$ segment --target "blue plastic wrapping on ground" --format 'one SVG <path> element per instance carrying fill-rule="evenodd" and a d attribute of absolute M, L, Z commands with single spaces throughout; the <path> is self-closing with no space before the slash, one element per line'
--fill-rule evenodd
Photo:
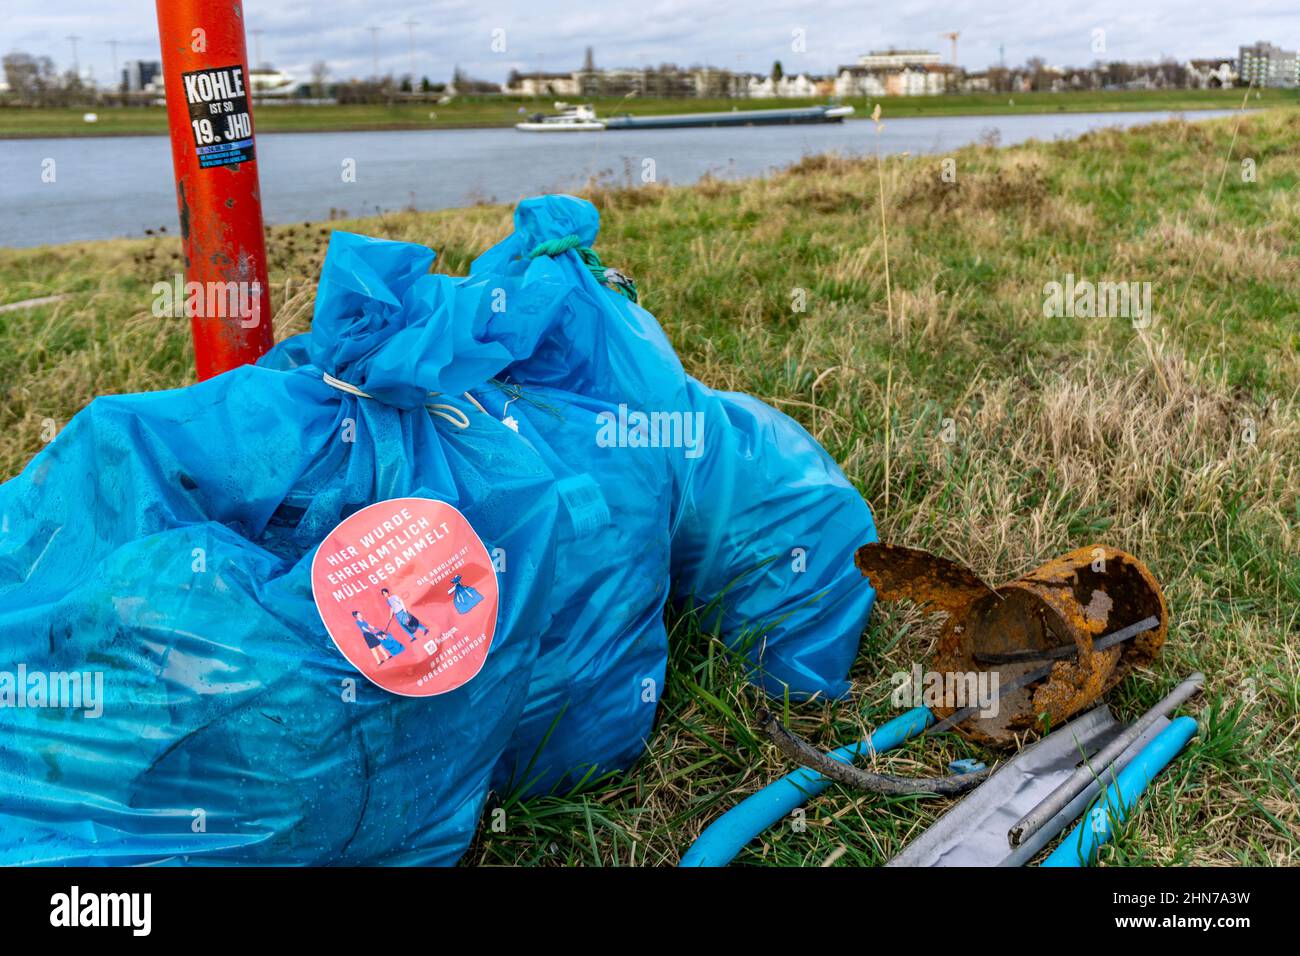
<path fill-rule="evenodd" d="M 433 255 L 426 248 L 335 233 L 326 259 L 308 350 L 312 364 L 289 372 L 248 366 L 187 389 L 96 399 L 16 478 L 0 486 L 0 616 L 11 695 L 0 729 L 0 864 L 35 863 L 453 863 L 472 840 L 494 767 L 518 721 L 537 652 L 537 624 L 548 619 L 558 508 L 552 472 L 527 442 L 460 399 L 438 398 L 466 411 L 470 426 L 458 428 L 424 410 L 428 390 L 453 393 L 482 383 L 532 346 L 498 324 L 480 291 L 427 274 Z M 310 564 L 318 543 L 342 518 L 374 502 L 407 495 L 447 501 L 463 513 L 489 549 L 507 554 L 495 639 L 481 672 L 455 691 L 427 699 L 396 696 L 368 682 L 340 655 L 325 631 L 311 597 Z M 32 674 L 54 683 L 75 674 L 103 687 L 79 708 L 39 706 Z M 359 399 L 322 382 L 324 371 L 378 398 Z"/>
<path fill-rule="evenodd" d="M 657 320 L 645 309 L 597 283 L 575 252 L 542 261 L 573 285 L 572 303 L 527 357 L 512 362 L 504 378 L 527 391 L 538 386 L 561 388 L 623 407 L 627 419 L 643 414 L 655 447 L 628 447 L 628 456 L 662 456 L 674 480 L 670 505 L 673 594 L 678 602 L 714 609 L 712 620 L 730 646 L 745 646 L 759 681 L 771 693 L 842 695 L 875 594 L 852 563 L 856 547 L 878 540 L 870 509 L 822 447 L 790 417 L 749 396 L 713 391 L 687 375 Z M 600 217 L 590 202 L 570 196 L 544 196 L 523 201 L 515 211 L 515 232 L 474 261 L 471 272 L 478 277 L 506 273 L 543 241 L 574 234 L 589 246 L 596 242 Z M 617 435 L 633 446 L 632 424 Z"/>

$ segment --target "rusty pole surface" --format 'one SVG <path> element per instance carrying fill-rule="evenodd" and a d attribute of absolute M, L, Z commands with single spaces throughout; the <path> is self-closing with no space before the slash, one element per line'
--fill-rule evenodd
<path fill-rule="evenodd" d="M 251 107 L 251 92 L 241 0 L 156 0 L 185 271 L 187 312 L 190 316 L 198 376 L 200 381 L 258 359 L 273 343 L 263 224 Z"/>

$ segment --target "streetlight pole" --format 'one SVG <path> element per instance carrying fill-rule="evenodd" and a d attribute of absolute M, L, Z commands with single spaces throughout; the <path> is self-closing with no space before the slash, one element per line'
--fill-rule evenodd
<path fill-rule="evenodd" d="M 372 53 L 373 63 L 374 79 L 377 83 L 380 78 L 378 36 L 381 28 L 376 26 L 366 28 L 370 31 L 372 40 Z"/>
<path fill-rule="evenodd" d="M 73 64 L 73 74 L 80 81 L 80 75 L 78 49 L 78 43 L 81 38 L 79 35 L 70 35 L 65 38 L 71 43 Z"/>
<path fill-rule="evenodd" d="M 122 85 L 118 67 L 117 49 L 120 41 L 113 39 L 105 41 L 111 50 L 112 63 L 111 84 L 113 89 L 120 94 Z"/>
<path fill-rule="evenodd" d="M 194 340 L 197 373 L 202 380 L 256 360 L 273 345 L 271 314 L 242 0 L 156 0 L 185 273 L 185 297 Z"/>
<path fill-rule="evenodd" d="M 408 19 L 404 25 L 408 27 L 409 35 L 411 70 L 411 81 L 412 91 L 414 92 L 416 88 L 417 78 L 416 61 L 415 28 L 420 23 L 412 19 Z"/>

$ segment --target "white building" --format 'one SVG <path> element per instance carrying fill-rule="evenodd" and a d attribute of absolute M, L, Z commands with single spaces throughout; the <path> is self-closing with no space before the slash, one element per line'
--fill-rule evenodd
<path fill-rule="evenodd" d="M 882 74 L 861 66 L 845 66 L 840 68 L 834 83 L 834 95 L 842 99 L 858 96 L 880 97 L 885 95 L 885 86 Z"/>
<path fill-rule="evenodd" d="M 841 67 L 834 83 L 834 94 L 841 98 L 860 96 L 874 97 L 939 95 L 947 91 L 952 68 L 940 65 L 905 67 L 901 69 L 881 70 L 859 66 Z"/>
<path fill-rule="evenodd" d="M 834 94 L 842 98 L 855 97 L 938 95 L 947 91 L 950 77 L 956 73 L 954 68 L 942 64 L 939 53 L 923 50 L 876 50 L 860 56 L 857 65 L 839 67 L 834 84 Z"/>
<path fill-rule="evenodd" d="M 251 92 L 255 99 L 271 99 L 288 97 L 293 95 L 297 84 L 294 76 L 285 72 L 268 67 L 249 70 L 249 83 Z"/>
<path fill-rule="evenodd" d="M 577 73 L 554 73 L 537 72 L 516 75 L 514 84 L 507 87 L 505 92 L 516 95 L 539 97 L 564 96 L 579 96 L 582 92 L 580 79 Z"/>
<path fill-rule="evenodd" d="M 769 76 L 764 77 L 750 76 L 748 84 L 748 96 L 752 98 L 812 98 L 818 96 L 818 84 L 804 73 L 793 76 L 783 75 L 778 81 Z"/>
<path fill-rule="evenodd" d="M 911 96 L 938 95 L 945 92 L 947 84 L 947 71 L 937 65 L 930 68 L 907 67 L 895 73 L 887 74 L 885 84 L 886 94 L 893 96 Z"/>
<path fill-rule="evenodd" d="M 883 51 L 872 51 L 859 57 L 858 65 L 873 70 L 895 70 L 910 67 L 923 67 L 941 64 L 940 56 L 937 52 L 921 50 L 899 50 L 891 48 Z"/>
<path fill-rule="evenodd" d="M 1295 51 L 1287 51 L 1266 42 L 1260 41 L 1251 46 L 1243 46 L 1239 48 L 1238 68 L 1241 82 L 1259 87 L 1295 87 L 1300 81 L 1300 62 Z"/>
<path fill-rule="evenodd" d="M 1233 61 L 1229 59 L 1192 59 L 1186 65 L 1189 85 L 1200 88 L 1229 87 L 1235 86 L 1238 78 Z"/>

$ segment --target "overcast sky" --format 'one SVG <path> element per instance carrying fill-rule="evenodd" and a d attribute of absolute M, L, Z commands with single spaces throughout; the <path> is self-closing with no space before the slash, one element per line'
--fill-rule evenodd
<path fill-rule="evenodd" d="M 1055 65 L 1084 65 L 1095 60 L 1234 56 L 1239 45 L 1263 39 L 1293 50 L 1300 44 L 1300 1 L 1284 0 L 1041 0 L 1031 3 L 895 0 L 886 4 L 833 0 L 801 5 L 787 0 L 600 0 L 588 4 L 500 0 L 444 0 L 436 3 L 399 0 L 244 0 L 248 29 L 261 31 L 260 39 L 249 36 L 250 58 L 259 43 L 263 60 L 306 78 L 313 61 L 325 59 L 334 79 L 373 73 L 371 27 L 379 27 L 380 72 L 409 73 L 414 29 L 416 71 L 435 80 L 447 79 L 456 63 L 478 78 L 501 81 L 511 69 L 557 71 L 579 67 L 585 46 L 594 46 L 597 66 L 638 66 L 671 61 L 684 66 L 703 63 L 765 72 L 779 58 L 787 71 L 831 72 L 866 50 L 894 46 L 951 52 L 941 33 L 960 30 L 959 63 L 972 70 L 996 63 L 1002 46 L 1008 66 L 1038 55 Z M 50 55 L 62 69 L 72 65 L 72 34 L 79 35 L 79 63 L 103 83 L 111 72 L 110 39 L 119 40 L 118 59 L 158 59 L 154 2 L 145 0 L 5 0 L 0 50 Z M 1093 53 L 1094 30 L 1104 31 L 1105 55 Z M 804 32 L 806 52 L 792 50 L 796 29 Z M 505 51 L 493 52 L 494 31 L 504 31 Z"/>

